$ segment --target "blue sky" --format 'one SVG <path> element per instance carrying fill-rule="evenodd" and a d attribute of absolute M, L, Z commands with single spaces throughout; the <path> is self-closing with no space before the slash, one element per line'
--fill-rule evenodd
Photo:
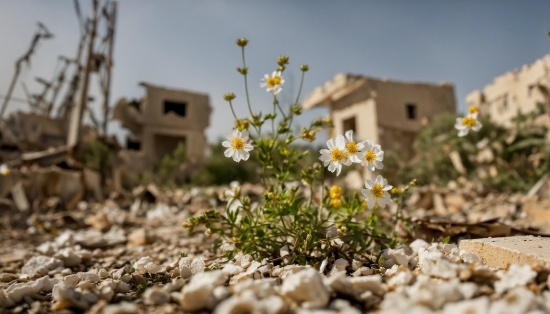
<path fill-rule="evenodd" d="M 231 112 L 222 97 L 227 91 L 236 93 L 236 113 L 244 118 L 247 114 L 242 78 L 234 69 L 240 65 L 240 52 L 234 40 L 244 36 L 250 40 L 247 50 L 252 104 L 255 109 L 266 111 L 271 107 L 271 96 L 259 87 L 260 77 L 274 70 L 277 57 L 282 54 L 291 56 L 286 76 L 286 84 L 281 96 L 284 101 L 295 97 L 298 87 L 301 63 L 311 66 L 305 80 L 303 96 L 338 73 L 352 73 L 390 79 L 433 82 L 447 81 L 454 84 L 459 112 L 465 109 L 464 98 L 472 90 L 482 88 L 496 76 L 530 63 L 550 52 L 550 1 L 330 1 L 326 0 L 306 1 L 249 1 L 120 0 L 119 5 L 114 59 L 115 63 L 111 104 L 121 97 L 135 98 L 143 96 L 144 89 L 137 84 L 143 82 L 209 93 L 214 110 L 207 133 L 208 141 L 215 141 L 232 127 Z M 5 94 L 14 69 L 14 61 L 26 51 L 36 28 L 36 21 L 42 21 L 56 37 L 42 43 L 32 61 L 31 67 L 24 70 L 20 82 L 25 82 L 31 91 L 38 92 L 39 86 L 32 80 L 36 76 L 51 78 L 59 54 L 74 56 L 79 33 L 72 1 L 1 0 L 0 8 L 0 94 Z M 328 114 L 324 109 L 316 109 L 305 114 L 297 123 L 304 125 L 313 118 Z M 9 110 L 28 109 L 25 104 L 11 102 Z M 84 14 L 90 14 L 90 1 L 80 1 Z M 123 134 L 117 124 L 110 124 L 111 133 Z M 13 96 L 25 98 L 20 83 Z M 99 109 L 101 102 L 97 101 L 91 105 Z"/>

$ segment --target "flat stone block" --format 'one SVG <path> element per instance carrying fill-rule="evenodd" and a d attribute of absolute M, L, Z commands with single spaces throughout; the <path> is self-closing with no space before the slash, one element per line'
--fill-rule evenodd
<path fill-rule="evenodd" d="M 550 238 L 527 236 L 513 236 L 509 237 L 487 238 L 471 240 L 462 240 L 459 244 L 459 248 L 467 252 L 476 254 L 483 263 L 490 267 L 497 268 L 506 268 L 513 264 L 527 264 L 532 266 L 537 265 L 550 267 Z"/>

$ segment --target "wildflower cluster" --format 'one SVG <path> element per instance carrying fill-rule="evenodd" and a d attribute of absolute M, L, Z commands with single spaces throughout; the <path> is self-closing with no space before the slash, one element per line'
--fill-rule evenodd
<path fill-rule="evenodd" d="M 266 74 L 260 81 L 260 87 L 265 88 L 272 98 L 272 110 L 265 113 L 254 113 L 248 91 L 248 68 L 245 62 L 244 52 L 249 40 L 242 38 L 237 40 L 237 45 L 241 48 L 243 64 L 236 70 L 244 77 L 246 100 L 250 116 L 238 118 L 232 105 L 237 97 L 233 92 L 223 95 L 233 114 L 235 128 L 226 134 L 227 140 L 221 144 L 226 148 L 223 155 L 237 162 L 257 159 L 261 168 L 261 181 L 264 191 L 262 200 L 255 200 L 244 194 L 238 184 L 233 184 L 223 197 L 228 202 L 224 210 L 213 209 L 182 223 L 191 233 L 199 225 L 205 225 L 207 235 L 215 237 L 215 248 L 224 251 L 224 255 L 230 258 L 238 251 L 259 258 L 270 258 L 290 263 L 317 264 L 336 252 L 351 257 L 357 254 L 370 253 L 395 242 L 378 228 L 376 213 L 365 211 L 365 206 L 382 208 L 393 203 L 388 192 L 392 187 L 380 175 L 375 181 L 367 180 L 362 191 L 346 196 L 342 188 L 335 186 L 326 191 L 324 184 L 324 167 L 318 162 L 309 165 L 304 162 L 310 150 L 301 150 L 295 144 L 296 140 L 314 141 L 318 132 L 324 128 L 333 126 L 330 118 L 317 119 L 294 135 L 292 124 L 294 117 L 302 114 L 302 108 L 298 103 L 302 87 L 304 75 L 310 68 L 305 64 L 300 67 L 302 75 L 296 99 L 293 103 L 282 105 L 277 98 L 285 83 L 284 74 L 289 64 L 289 57 L 282 55 L 277 58 L 277 68 L 270 74 Z M 329 171 L 340 173 L 342 166 L 360 163 L 370 170 L 381 169 L 384 153 L 380 146 L 370 141 L 356 142 L 351 131 L 346 131 L 345 136 L 339 135 L 327 142 L 328 149 L 322 149 L 320 159 Z"/>
<path fill-rule="evenodd" d="M 478 107 L 474 106 L 470 106 L 468 115 L 464 117 L 460 117 L 456 119 L 455 128 L 459 131 L 458 134 L 459 137 L 466 136 L 470 130 L 477 131 L 481 130 L 482 124 L 478 120 L 478 115 L 479 111 Z"/>

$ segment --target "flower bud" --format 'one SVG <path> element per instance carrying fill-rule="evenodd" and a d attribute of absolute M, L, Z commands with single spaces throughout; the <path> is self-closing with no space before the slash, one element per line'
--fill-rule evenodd
<path fill-rule="evenodd" d="M 236 40 L 237 45 L 241 47 L 245 47 L 247 45 L 248 41 L 246 38 L 243 37 Z"/>
<path fill-rule="evenodd" d="M 289 57 L 284 55 L 283 55 L 279 56 L 279 57 L 277 61 L 277 64 L 282 67 L 283 67 L 287 64 L 289 64 Z"/>
<path fill-rule="evenodd" d="M 246 67 L 241 67 L 237 68 L 237 70 L 240 74 L 245 75 L 247 74 L 248 68 Z"/>
<path fill-rule="evenodd" d="M 305 64 L 301 66 L 300 69 L 302 72 L 307 72 L 309 70 L 309 66 L 306 64 Z"/>
<path fill-rule="evenodd" d="M 224 100 L 229 101 L 230 101 L 236 98 L 235 94 L 233 93 L 228 93 L 224 94 Z"/>

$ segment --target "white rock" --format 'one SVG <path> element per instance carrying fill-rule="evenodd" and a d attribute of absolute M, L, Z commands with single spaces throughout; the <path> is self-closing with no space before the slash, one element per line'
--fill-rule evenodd
<path fill-rule="evenodd" d="M 464 282 L 459 285 L 458 288 L 460 292 L 464 299 L 470 299 L 479 291 L 478 285 L 472 282 Z"/>
<path fill-rule="evenodd" d="M 92 283 L 96 283 L 100 281 L 101 277 L 96 273 L 92 270 L 93 271 L 85 272 L 81 272 L 77 273 L 77 276 L 83 281 L 89 281 Z"/>
<path fill-rule="evenodd" d="M 154 274 L 155 274 L 161 271 L 162 267 L 153 262 L 148 262 L 144 267 L 147 273 Z"/>
<path fill-rule="evenodd" d="M 341 272 L 346 272 L 346 267 L 350 266 L 349 265 L 349 263 L 346 259 L 340 258 L 341 259 L 337 259 L 334 263 L 330 273 L 331 276 L 335 275 Z"/>
<path fill-rule="evenodd" d="M 359 261 L 355 260 L 352 260 L 352 268 L 355 272 L 356 271 L 363 266 L 363 263 Z"/>
<path fill-rule="evenodd" d="M 463 250 L 460 250 L 460 255 L 462 259 L 465 263 L 481 263 L 481 261 L 477 255 L 476 254 L 467 252 Z"/>
<path fill-rule="evenodd" d="M 227 276 L 233 276 L 238 274 L 244 272 L 244 270 L 242 267 L 238 266 L 235 265 L 231 263 L 228 263 L 223 267 L 222 272 Z"/>
<path fill-rule="evenodd" d="M 305 308 L 320 308 L 326 306 L 329 300 L 329 292 L 323 283 L 322 277 L 317 270 L 309 267 L 308 268 L 291 275 L 286 278 L 283 282 L 280 291 L 283 296 L 293 300 L 297 303 L 302 305 Z"/>
<path fill-rule="evenodd" d="M 205 268 L 205 264 L 203 260 L 199 258 L 200 259 L 194 259 L 191 263 L 190 267 L 191 273 L 194 275 L 203 272 Z"/>
<path fill-rule="evenodd" d="M 67 230 L 61 234 L 55 239 L 55 243 L 59 246 L 62 247 L 66 247 L 73 246 L 75 243 L 74 235 L 72 231 Z"/>
<path fill-rule="evenodd" d="M 327 265 L 328 265 L 328 258 L 325 258 L 322 262 L 320 266 L 319 271 L 322 275 L 323 274 L 325 270 Z"/>
<path fill-rule="evenodd" d="M 27 275 L 32 276 L 37 272 L 43 275 L 47 275 L 49 271 L 63 266 L 63 262 L 60 260 L 52 257 L 42 256 L 33 256 L 22 268 L 22 273 Z"/>
<path fill-rule="evenodd" d="M 326 286 L 327 286 L 333 291 L 337 293 L 353 297 L 358 296 L 354 288 L 344 272 L 341 272 L 325 279 L 324 282 Z"/>
<path fill-rule="evenodd" d="M 470 300 L 466 300 L 452 303 L 446 303 L 443 309 L 443 314 L 483 314 L 488 313 L 489 305 L 489 301 L 488 297 L 484 296 L 474 299 Z"/>
<path fill-rule="evenodd" d="M 254 280 L 250 279 L 246 279 L 236 284 L 232 289 L 235 295 L 241 295 L 246 291 L 251 293 L 255 295 L 255 297 L 259 299 L 266 298 L 272 295 L 276 294 L 274 287 L 277 283 L 273 280 L 269 279 Z"/>
<path fill-rule="evenodd" d="M 216 307 L 215 314 L 228 314 L 251 313 L 261 313 L 259 307 L 258 300 L 251 296 L 247 295 L 248 296 L 233 296 L 222 302 Z"/>
<path fill-rule="evenodd" d="M 527 313 L 528 311 L 536 308 L 535 296 L 532 292 L 527 289 L 523 287 L 517 287 L 508 293 L 506 297 L 503 298 L 492 303 L 489 310 L 489 314 L 506 314 Z"/>
<path fill-rule="evenodd" d="M 362 276 L 367 276 L 373 274 L 373 270 L 368 267 L 363 266 L 356 270 L 352 275 L 353 277 Z"/>
<path fill-rule="evenodd" d="M 417 239 L 410 243 L 409 246 L 412 249 L 413 253 L 418 254 L 421 248 L 426 249 L 429 247 L 429 244 L 425 241 L 421 239 Z"/>
<path fill-rule="evenodd" d="M 57 243 L 50 241 L 48 241 L 43 243 L 36 248 L 36 250 L 44 255 L 49 256 L 51 256 L 60 249 Z"/>
<path fill-rule="evenodd" d="M 54 286 L 52 295 L 54 303 L 52 305 L 52 310 L 59 310 L 73 308 L 77 308 L 83 310 L 89 309 L 90 305 L 90 301 L 89 297 L 85 297 L 83 293 L 79 292 L 74 289 L 67 286 L 61 283 Z"/>
<path fill-rule="evenodd" d="M 516 287 L 523 286 L 533 281 L 537 274 L 529 265 L 522 265 L 512 264 L 506 273 L 502 275 L 501 279 L 494 284 L 496 294 L 499 294 L 508 291 Z"/>
<path fill-rule="evenodd" d="M 214 308 L 216 300 L 213 298 L 212 293 L 215 287 L 225 284 L 226 277 L 221 270 L 217 270 L 209 272 L 202 272 L 193 276 L 188 284 L 183 287 L 179 302 L 183 310 L 191 312 L 203 309 L 210 310 Z"/>
<path fill-rule="evenodd" d="M 148 256 L 144 256 L 146 257 L 142 257 L 137 261 L 132 266 L 138 274 L 144 274 L 148 272 L 146 268 L 144 267 L 149 263 L 154 263 L 153 259 L 150 257 Z"/>
<path fill-rule="evenodd" d="M 80 281 L 80 277 L 76 274 L 72 274 L 74 275 L 69 275 L 64 277 L 63 280 L 64 284 L 69 287 L 74 288 L 76 288 L 77 285 Z"/>
<path fill-rule="evenodd" d="M 11 285 L 5 289 L 5 296 L 14 303 L 16 304 L 22 301 L 24 296 L 29 294 L 36 293 L 40 292 L 43 287 L 43 281 L 35 280 L 37 281 L 33 281 L 21 283 L 16 283 Z"/>
<path fill-rule="evenodd" d="M 81 263 L 81 259 L 80 256 L 75 253 L 72 248 L 63 248 L 56 253 L 55 252 L 54 257 L 63 261 L 64 267 L 72 267 L 77 266 Z"/>
<path fill-rule="evenodd" d="M 146 290 L 143 295 L 144 300 L 145 304 L 152 305 L 159 305 L 167 303 L 170 301 L 170 297 L 169 293 L 157 287 L 151 287 Z"/>
<path fill-rule="evenodd" d="M 397 273 L 398 269 L 399 271 L 399 266 L 396 264 L 391 267 L 391 268 L 386 270 L 384 274 L 385 277 L 390 277 Z"/>
<path fill-rule="evenodd" d="M 460 294 L 458 287 L 460 282 L 457 278 L 447 281 L 437 281 L 431 280 L 431 278 L 425 275 L 418 275 L 415 283 L 411 286 L 404 288 L 405 292 L 414 303 L 427 306 L 434 310 L 441 309 L 444 304 L 450 302 L 455 302 L 460 300 L 462 296 Z"/>
<path fill-rule="evenodd" d="M 244 269 L 248 268 L 253 260 L 252 256 L 250 255 L 243 255 L 241 256 L 235 257 L 235 265 L 242 267 Z"/>
<path fill-rule="evenodd" d="M 404 249 L 402 248 L 398 248 L 400 249 L 389 249 L 387 253 L 390 256 L 397 262 L 397 264 L 405 266 L 408 266 L 409 258 L 405 253 Z"/>
<path fill-rule="evenodd" d="M 401 314 L 405 313 L 410 314 L 431 314 L 434 312 L 426 307 L 422 305 L 415 304 L 410 300 L 404 296 L 398 293 L 394 292 L 390 292 L 385 295 L 384 299 L 380 305 L 382 312 L 380 313 L 389 314 Z"/>
<path fill-rule="evenodd" d="M 414 276 L 411 272 L 407 271 L 401 271 L 387 280 L 387 285 L 390 287 L 394 288 L 403 286 L 407 286 L 412 280 Z"/>
<path fill-rule="evenodd" d="M 103 308 L 102 311 L 103 314 L 130 314 L 139 313 L 139 309 L 137 305 L 133 303 L 127 302 L 120 302 L 122 303 L 109 305 Z"/>
<path fill-rule="evenodd" d="M 100 279 L 105 279 L 109 277 L 109 273 L 108 271 L 104 269 L 100 269 L 98 272 L 98 275 L 102 278 Z"/>
<path fill-rule="evenodd" d="M 5 291 L 2 289 L 0 289 L 0 308 L 6 308 L 11 307 L 15 305 L 15 302 L 14 302 L 6 296 Z"/>
<path fill-rule="evenodd" d="M 366 276 L 358 277 L 354 277 L 349 279 L 354 288 L 359 295 L 367 291 L 370 291 L 379 296 L 383 296 L 387 291 L 387 287 L 382 283 L 382 279 L 381 275 L 375 275 Z"/>

